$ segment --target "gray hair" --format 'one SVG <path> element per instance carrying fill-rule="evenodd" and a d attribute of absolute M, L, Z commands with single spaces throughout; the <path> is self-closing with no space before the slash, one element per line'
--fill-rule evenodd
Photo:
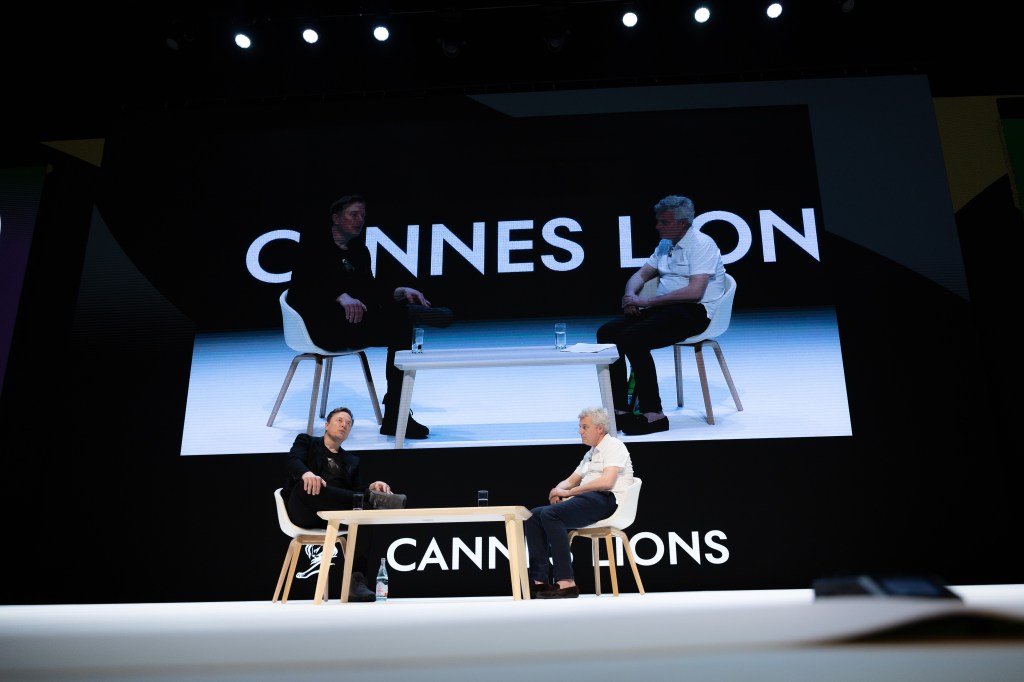
<path fill-rule="evenodd" d="M 692 224 L 695 214 L 694 204 L 691 199 L 683 196 L 675 195 L 670 195 L 660 200 L 654 207 L 654 212 L 657 214 L 669 210 L 673 212 L 674 217 L 678 220 L 686 219 Z"/>
<path fill-rule="evenodd" d="M 593 425 L 597 426 L 601 426 L 606 434 L 610 432 L 610 418 L 606 409 L 602 407 L 586 407 L 579 413 L 578 418 L 582 419 L 585 417 L 589 417 Z"/>

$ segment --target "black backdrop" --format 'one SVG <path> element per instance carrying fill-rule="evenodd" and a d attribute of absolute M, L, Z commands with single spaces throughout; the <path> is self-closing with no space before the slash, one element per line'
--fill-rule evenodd
<path fill-rule="evenodd" d="M 749 245 L 738 246 L 740 232 L 724 220 L 714 220 L 702 229 L 716 239 L 725 255 L 742 250 L 728 269 L 741 281 L 756 281 L 736 307 L 831 305 L 818 253 L 808 253 L 775 229 L 768 242 L 760 233 L 761 211 L 769 211 L 799 234 L 813 236 L 824 229 L 807 105 L 513 117 L 465 98 L 448 98 L 442 115 L 418 102 L 377 104 L 328 123 L 272 119 L 216 121 L 198 116 L 155 118 L 124 128 L 107 139 L 99 209 L 112 234 L 147 280 L 202 330 L 272 328 L 279 324 L 278 296 L 287 283 L 257 280 L 251 269 L 285 277 L 295 265 L 298 243 L 286 238 L 274 239 L 249 258 L 250 245 L 271 231 L 326 229 L 330 206 L 338 196 L 357 192 L 368 198 L 368 229 L 413 255 L 406 264 L 382 247 L 373 247 L 378 277 L 418 281 L 420 290 L 454 308 L 461 320 L 607 314 L 620 297 L 622 284 L 637 265 L 622 269 L 619 253 L 646 258 L 657 244 L 652 205 L 664 195 L 684 192 L 694 198 L 698 213 L 725 212 L 742 222 Z M 439 242 L 442 231 L 481 253 L 477 263 Z M 619 217 L 630 220 L 630 244 L 620 247 Z M 400 121 L 381 116 L 396 109 L 404 114 Z M 764 249 L 774 246 L 774 260 L 765 263 Z M 517 224 L 503 237 L 502 223 Z M 804 209 L 815 222 L 805 226 Z"/>
<path fill-rule="evenodd" d="M 829 197 L 846 191 L 848 206 L 882 196 L 869 186 L 879 178 L 851 177 L 845 189 L 829 174 L 820 136 L 820 103 L 810 105 L 827 229 L 820 234 L 840 327 L 853 430 L 853 437 L 633 444 L 634 460 L 648 473 L 637 522 L 629 531 L 662 539 L 720 531 L 729 557 L 725 562 L 695 561 L 681 551 L 678 562 L 641 567 L 647 590 L 802 588 L 824 574 L 891 570 L 936 574 L 954 584 L 1022 583 L 1014 548 L 1022 517 L 1015 490 L 1020 468 L 1011 452 L 1010 396 L 999 391 L 1001 366 L 983 343 L 1009 331 L 995 298 L 973 300 L 853 238 Z M 39 152 L 52 167 L 46 178 L 2 399 L 0 443 L 9 466 L 4 506 L 11 527 L 30 538 L 3 590 L 3 603 L 268 600 L 287 544 L 277 525 L 270 492 L 282 482 L 283 455 L 177 457 L 195 322 L 170 302 L 125 258 L 91 249 L 90 229 L 104 186 L 98 169 L 58 152 Z M 495 504 L 523 503 L 550 484 L 551 472 L 568 470 L 583 454 L 579 446 L 501 448 L 499 468 L 494 451 L 473 449 L 365 453 L 367 473 L 414 491 L 417 505 L 466 504 L 476 488 L 487 487 Z M 501 569 L 480 571 L 464 564 L 458 573 L 437 568 L 392 575 L 395 596 L 505 593 L 508 581 Z M 1005 183 L 956 216 L 962 235 L 1020 223 Z M 934 193 L 936 171 L 890 147 L 886 161 L 905 181 L 904 197 L 921 197 L 948 213 L 946 190 Z M 964 258 L 973 290 L 994 291 L 983 275 L 1011 259 L 965 237 Z M 447 557 L 450 528 L 417 531 L 418 560 L 433 536 Z M 587 588 L 586 553 L 577 548 L 579 581 Z M 640 557 L 650 556 L 656 540 L 642 539 L 636 547 Z M 898 215 L 900 205 L 885 205 L 874 214 Z M 893 223 L 879 218 L 876 229 L 894 231 Z M 502 535 L 483 528 L 460 535 Z"/>

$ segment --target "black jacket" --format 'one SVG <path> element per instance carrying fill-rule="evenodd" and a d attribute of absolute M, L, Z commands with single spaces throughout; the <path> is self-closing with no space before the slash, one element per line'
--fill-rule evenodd
<path fill-rule="evenodd" d="M 281 493 L 287 499 L 295 485 L 301 480 L 302 475 L 308 471 L 320 476 L 330 485 L 366 494 L 368 491 L 361 481 L 359 473 L 360 457 L 339 448 L 339 453 L 332 453 L 326 446 L 322 436 L 311 436 L 301 432 L 296 437 L 288 455 L 286 463 L 288 479 Z M 338 465 L 336 469 L 330 466 L 329 458 Z"/>

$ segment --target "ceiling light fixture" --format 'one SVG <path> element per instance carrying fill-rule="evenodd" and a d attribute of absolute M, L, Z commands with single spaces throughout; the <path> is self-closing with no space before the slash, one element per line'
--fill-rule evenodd
<path fill-rule="evenodd" d="M 628 28 L 632 28 L 636 26 L 638 22 L 638 17 L 635 6 L 631 3 L 626 3 L 623 8 L 622 21 L 623 25 Z"/>

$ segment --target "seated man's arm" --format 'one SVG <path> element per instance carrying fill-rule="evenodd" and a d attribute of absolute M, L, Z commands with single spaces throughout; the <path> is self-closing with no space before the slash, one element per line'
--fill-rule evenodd
<path fill-rule="evenodd" d="M 582 477 L 575 471 L 569 477 L 558 484 L 549 493 L 549 503 L 553 504 L 562 501 L 563 498 L 570 497 L 576 493 L 570 491 L 576 487 L 582 481 Z"/>
<path fill-rule="evenodd" d="M 639 303 L 642 297 L 638 295 L 646 283 L 658 275 L 658 271 L 646 263 L 630 277 L 627 281 L 625 289 L 625 294 L 622 299 L 621 304 L 624 313 L 628 315 L 634 315 L 638 313 L 640 307 L 645 307 L 646 304 Z"/>
<path fill-rule="evenodd" d="M 687 286 L 681 288 L 662 295 L 651 297 L 643 297 L 644 302 L 640 304 L 645 306 L 666 305 L 691 301 L 701 301 L 710 280 L 710 274 L 695 274 L 690 276 Z"/>
<path fill-rule="evenodd" d="M 613 488 L 622 468 L 617 466 L 607 466 L 602 470 L 602 474 L 597 478 L 592 480 L 585 484 L 578 485 L 569 491 L 574 495 L 595 491 L 607 491 Z"/>

